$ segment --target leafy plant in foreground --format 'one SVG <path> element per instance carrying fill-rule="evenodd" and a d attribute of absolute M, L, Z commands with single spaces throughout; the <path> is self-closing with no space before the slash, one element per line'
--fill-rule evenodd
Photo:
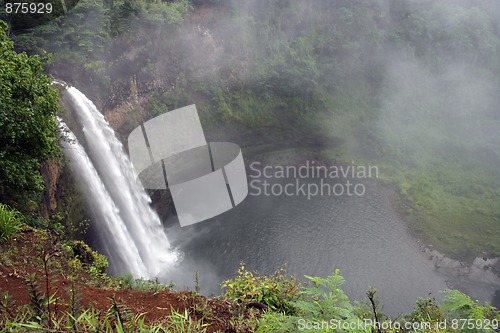
<path fill-rule="evenodd" d="M 15 210 L 11 209 L 6 205 L 0 203 L 0 243 L 3 243 L 11 239 L 17 235 L 20 231 L 22 226 L 22 217 L 21 213 Z"/>
<path fill-rule="evenodd" d="M 237 272 L 238 274 L 235 278 L 226 280 L 222 284 L 223 292 L 223 296 L 230 299 L 235 300 L 240 303 L 255 302 L 261 302 L 265 304 L 274 311 L 284 312 L 288 314 L 292 314 L 296 311 L 291 301 L 297 300 L 300 284 L 296 281 L 295 277 L 288 278 L 285 274 L 284 268 L 278 269 L 273 276 L 260 276 L 253 272 L 246 270 L 243 263 Z"/>

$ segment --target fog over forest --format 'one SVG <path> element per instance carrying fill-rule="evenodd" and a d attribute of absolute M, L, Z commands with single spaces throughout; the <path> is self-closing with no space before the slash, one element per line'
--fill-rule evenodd
<path fill-rule="evenodd" d="M 17 117 L 1 114 L 0 126 L 7 134 L 0 136 L 0 201 L 34 220 L 45 219 L 45 228 L 55 230 L 69 240 L 82 240 L 109 258 L 109 275 L 129 275 L 130 282 L 146 271 L 165 285 L 173 281 L 178 289 L 189 288 L 207 296 L 221 294 L 221 283 L 225 283 L 226 293 L 242 305 L 255 300 L 285 314 L 283 318 L 265 317 L 261 323 L 290 322 L 300 317 L 286 306 L 298 300 L 285 292 L 283 304 L 266 303 L 266 296 L 242 287 L 256 272 L 271 275 L 282 266 L 302 284 L 311 276 L 335 277 L 337 267 L 346 281 L 343 289 L 350 300 L 367 300 L 368 286 L 374 286 L 385 311 L 393 318 L 413 311 L 417 297 L 437 298 L 431 302 L 448 302 L 440 289 L 456 289 L 480 303 L 500 304 L 500 2 L 496 0 L 246 0 L 64 0 L 45 16 L 8 13 L 7 0 L 0 0 L 0 18 L 15 52 L 49 58 L 36 65 L 40 74 L 61 82 L 49 101 L 36 107 L 59 115 L 81 145 L 76 147 L 86 165 L 75 168 L 75 154 L 59 153 L 51 152 L 34 157 L 23 147 L 24 160 L 14 153 L 15 126 L 5 125 Z M 144 123 L 168 112 L 195 104 L 206 142 L 230 142 L 241 147 L 249 190 L 244 200 L 235 204 L 229 179 L 224 175 L 232 206 L 223 213 L 183 227 L 172 190 L 147 185 L 146 179 L 161 169 L 159 180 L 168 178 L 166 159 L 141 177 L 145 190 L 127 178 L 130 133 L 140 131 L 153 164 L 153 154 Z M 23 94 L 10 93 L 31 74 L 18 78 L 7 62 L 0 106 L 7 109 Z M 335 188 L 347 183 L 364 189 L 355 195 L 316 192 L 311 196 L 310 189 Z M 288 173 L 301 167 L 342 170 L 336 176 Z M 106 219 L 110 214 L 125 221 L 115 234 Z M 57 125 L 47 119 L 46 131 L 54 134 Z M 359 170 L 370 171 L 370 176 L 360 177 Z M 214 174 L 213 155 L 206 145 Z M 31 104 L 20 104 L 19 115 Z M 18 91 L 35 91 L 21 85 Z M 226 283 L 243 288 L 237 292 Z M 131 265 L 124 257 L 136 257 Z M 302 194 L 301 185 L 310 192 Z"/>

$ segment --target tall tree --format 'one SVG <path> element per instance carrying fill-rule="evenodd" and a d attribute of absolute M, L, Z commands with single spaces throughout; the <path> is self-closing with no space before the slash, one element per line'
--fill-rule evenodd
<path fill-rule="evenodd" d="M 43 72 L 43 66 L 47 59 L 36 56 L 29 56 L 24 53 L 18 54 L 13 49 L 13 44 L 6 35 L 7 24 L 0 20 L 0 201 L 12 205 L 25 212 L 33 212 L 43 190 L 43 183 L 40 171 L 42 162 L 55 156 L 60 150 L 57 144 L 57 123 L 55 117 L 58 110 L 58 95 L 56 90 L 50 87 L 51 80 Z"/>

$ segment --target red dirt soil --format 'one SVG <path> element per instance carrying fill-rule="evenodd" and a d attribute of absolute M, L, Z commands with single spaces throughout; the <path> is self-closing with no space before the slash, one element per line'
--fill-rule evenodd
<path fill-rule="evenodd" d="M 121 307 L 127 308 L 135 315 L 143 314 L 147 323 L 165 321 L 172 308 L 183 314 L 186 309 L 193 319 L 199 319 L 205 317 L 203 322 L 209 324 L 206 332 L 213 332 L 219 330 L 223 332 L 236 332 L 229 322 L 232 317 L 245 316 L 251 315 L 245 307 L 228 300 L 217 298 L 207 298 L 190 291 L 176 292 L 167 290 L 151 291 L 138 291 L 127 289 L 114 289 L 110 287 L 98 287 L 90 284 L 91 280 L 85 271 L 80 271 L 75 285 L 81 299 L 80 306 L 85 309 L 91 306 L 95 309 L 105 313 L 113 304 L 113 300 Z M 45 255 L 50 256 L 49 275 L 49 294 L 55 294 L 58 298 L 56 304 L 52 305 L 51 311 L 60 317 L 67 311 L 70 287 L 68 262 L 71 258 L 63 252 L 55 237 L 47 232 L 27 228 L 15 239 L 0 246 L 0 294 L 7 292 L 13 305 L 18 306 L 30 304 L 28 281 L 31 274 L 36 274 L 36 280 L 43 295 L 47 294 L 43 260 Z"/>

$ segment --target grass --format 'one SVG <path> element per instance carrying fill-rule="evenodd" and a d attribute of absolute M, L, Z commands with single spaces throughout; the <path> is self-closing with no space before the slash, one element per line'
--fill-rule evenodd
<path fill-rule="evenodd" d="M 498 190 L 493 183 L 488 183 L 488 175 L 476 175 L 472 180 L 469 173 L 462 170 L 455 170 L 451 164 L 446 170 L 435 169 L 410 172 L 406 174 L 393 177 L 404 200 L 402 205 L 410 220 L 412 229 L 416 232 L 418 236 L 439 249 L 460 259 L 471 259 L 476 256 L 485 254 L 495 256 L 500 255 L 498 206 Z"/>
<path fill-rule="evenodd" d="M 172 309 L 170 315 L 168 319 L 169 323 L 165 327 L 167 332 L 173 332 L 194 333 L 198 332 L 201 333 L 205 333 L 208 325 L 198 320 L 194 320 L 186 309 L 183 312 Z"/>
<path fill-rule="evenodd" d="M 23 223 L 23 216 L 17 211 L 10 208 L 6 205 L 0 203 L 0 243 L 6 242 L 15 237 L 20 231 L 22 227 Z"/>
<path fill-rule="evenodd" d="M 192 317 L 187 310 L 182 312 L 172 309 L 171 314 L 166 316 L 161 322 L 151 323 L 146 323 L 144 319 L 144 315 L 136 315 L 125 322 L 115 318 L 111 308 L 107 311 L 103 312 L 90 307 L 85 310 L 76 317 L 68 313 L 64 316 L 52 321 L 50 329 L 46 324 L 39 322 L 32 318 L 32 314 L 29 306 L 24 306 L 16 309 L 16 313 L 14 317 L 4 316 L 0 321 L 3 327 L 0 332 L 16 332 L 20 333 L 37 332 L 97 332 L 108 333 L 131 332 L 149 333 L 158 332 L 183 333 L 205 333 L 208 325 Z M 0 299 L 5 306 L 10 305 L 8 294 L 0 294 Z"/>
<path fill-rule="evenodd" d="M 498 310 L 486 304 L 482 305 L 460 292 L 447 289 L 443 303 L 430 298 L 418 300 L 413 311 L 393 319 L 384 314 L 373 288 L 368 289 L 366 301 L 352 303 L 342 289 L 344 280 L 337 269 L 328 277 L 305 276 L 309 283 L 300 284 L 282 269 L 269 276 L 249 271 L 242 264 L 235 277 L 223 282 L 224 294 L 222 298 L 206 298 L 194 292 L 177 292 L 158 289 L 154 281 L 152 285 L 142 281 L 132 280 L 125 284 L 121 284 L 123 289 L 100 297 L 97 304 L 96 294 L 84 294 L 96 288 L 76 283 L 85 274 L 74 272 L 64 265 L 72 253 L 62 250 L 45 231 L 33 230 L 2 246 L 9 246 L 14 243 L 25 242 L 27 247 L 38 248 L 34 243 L 44 243 L 40 251 L 31 251 L 30 263 L 22 261 L 24 256 L 16 256 L 14 265 L 5 268 L 18 276 L 24 276 L 27 269 L 37 268 L 40 272 L 31 274 L 27 279 L 28 288 L 24 290 L 29 296 L 27 302 L 20 302 L 19 288 L 8 285 L 1 286 L 9 291 L 0 290 L 0 332 L 101 332 L 105 333 L 124 332 L 161 332 L 180 333 L 235 332 L 240 333 L 263 332 L 296 332 L 317 322 L 329 322 L 333 319 L 349 323 L 364 322 L 368 320 L 386 323 L 391 322 L 415 322 L 424 321 L 432 323 L 459 318 L 474 320 L 476 324 L 493 326 L 500 317 Z M 449 327 L 445 330 L 432 329 L 427 332 L 469 332 L 461 329 L 455 330 Z M 141 295 L 156 300 L 137 305 Z M 341 330 L 348 332 L 371 332 L 370 326 L 360 330 Z M 128 289 L 133 281 L 135 288 L 149 290 L 141 292 Z M 163 311 L 153 319 L 151 315 L 155 308 Z M 379 333 L 395 333 L 399 330 L 383 329 Z M 67 279 L 67 285 L 60 280 L 74 274 L 74 279 Z M 157 303 L 166 296 L 170 297 L 168 303 Z M 332 329 L 318 330 L 314 332 L 332 332 Z M 60 285 L 66 286 L 66 298 Z M 470 332 L 494 332 L 490 329 Z M 101 288 L 100 294 L 110 290 Z M 9 292 L 18 295 L 12 298 Z M 249 308 L 250 304 L 259 308 Z"/>

